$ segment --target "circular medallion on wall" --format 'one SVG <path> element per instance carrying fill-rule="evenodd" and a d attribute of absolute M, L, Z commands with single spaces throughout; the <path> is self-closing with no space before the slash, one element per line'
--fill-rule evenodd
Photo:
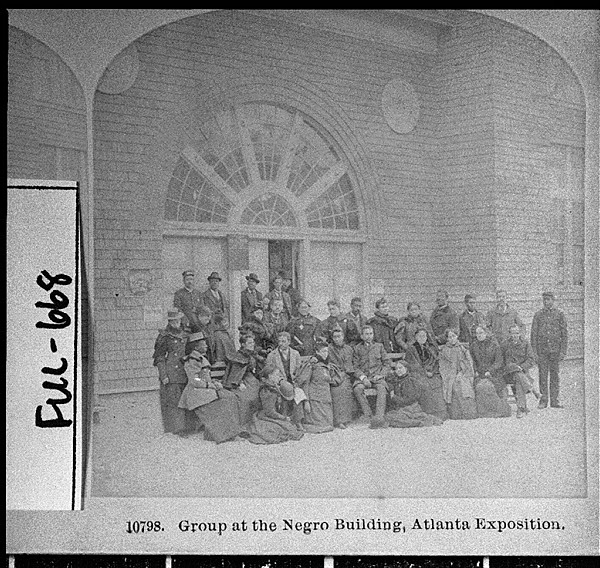
<path fill-rule="evenodd" d="M 411 132 L 415 127 L 419 117 L 420 105 L 418 97 L 413 87 L 409 82 L 399 78 L 391 81 L 385 86 L 382 95 L 381 104 L 383 115 L 387 123 L 395 132 L 403 134 Z"/>
<path fill-rule="evenodd" d="M 134 83 L 137 77 L 140 67 L 138 50 L 134 44 L 131 44 L 115 57 L 108 66 L 101 78 L 98 85 L 98 90 L 107 94 L 119 94 L 130 88 Z"/>

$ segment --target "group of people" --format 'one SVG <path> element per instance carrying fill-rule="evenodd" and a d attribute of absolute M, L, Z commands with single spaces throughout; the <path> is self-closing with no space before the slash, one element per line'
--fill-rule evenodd
<path fill-rule="evenodd" d="M 274 443 L 299 439 L 306 433 L 321 433 L 344 428 L 355 419 L 368 422 L 371 428 L 431 426 L 442 424 L 445 420 L 511 416 L 509 388 L 516 399 L 517 419 L 527 415 L 527 393 L 533 393 L 540 407 L 563 408 L 559 400 L 559 364 L 567 352 L 567 323 L 563 312 L 555 308 L 553 292 L 542 293 L 543 308 L 534 314 L 529 341 L 524 336 L 525 329 L 518 313 L 508 305 L 505 290 L 497 291 L 496 306 L 485 315 L 477 309 L 475 296 L 467 294 L 464 299 L 465 310 L 459 314 L 450 306 L 448 293 L 439 289 L 434 310 L 428 319 L 417 302 L 408 302 L 406 315 L 400 319 L 390 315 L 386 298 L 378 298 L 372 318 L 364 316 L 361 298 L 352 298 L 349 312 L 343 314 L 339 301 L 328 301 L 329 316 L 322 321 L 310 314 L 311 304 L 290 287 L 291 281 L 284 272 L 274 276 L 271 290 L 263 295 L 257 288 L 260 281 L 254 272 L 245 277 L 249 286 L 241 293 L 242 325 L 238 328 L 240 349 L 236 349 L 228 324 L 229 305 L 219 288 L 220 276 L 214 271 L 209 277 L 209 289 L 201 294 L 194 286 L 194 272 L 183 272 L 184 287 L 175 293 L 167 328 L 159 332 L 154 348 L 154 363 L 159 372 L 161 409 L 165 431 L 185 437 L 203 429 L 205 439 L 221 442 L 241 437 L 255 443 Z M 539 389 L 529 373 L 538 364 Z"/>

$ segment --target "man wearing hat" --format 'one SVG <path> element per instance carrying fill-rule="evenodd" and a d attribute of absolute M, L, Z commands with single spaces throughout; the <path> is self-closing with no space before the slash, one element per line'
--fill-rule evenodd
<path fill-rule="evenodd" d="M 201 296 L 201 300 L 203 304 L 210 309 L 213 314 L 213 322 L 214 320 L 214 315 L 218 310 L 224 315 L 223 319 L 224 323 L 229 321 L 229 305 L 219 287 L 221 280 L 222 280 L 218 273 L 213 271 L 208 277 L 209 287 Z"/>
<path fill-rule="evenodd" d="M 183 313 L 172 307 L 167 314 L 168 324 L 166 328 L 160 331 L 155 342 L 153 358 L 153 363 L 158 369 L 160 385 L 160 401 L 164 432 L 183 435 L 189 431 L 189 424 L 186 420 L 186 410 L 178 407 L 179 401 L 187 382 L 187 378 L 182 360 L 185 354 L 185 347 L 188 335 L 182 326 Z"/>
<path fill-rule="evenodd" d="M 566 318 L 563 312 L 554 307 L 555 295 L 551 292 L 544 292 L 542 296 L 543 302 L 543 308 L 534 314 L 531 331 L 531 345 L 536 356 L 539 369 L 539 383 L 542 396 L 539 403 L 539 408 L 546 408 L 549 400 L 552 408 L 562 408 L 559 399 L 559 362 L 566 357 L 568 335 Z M 549 378 L 549 393 L 548 390 L 548 376 Z"/>
<path fill-rule="evenodd" d="M 261 292 L 257 290 L 257 285 L 261 282 L 255 273 L 251 273 L 245 277 L 248 287 L 241 292 L 241 299 L 242 325 L 251 319 L 253 311 L 256 306 L 262 306 L 263 296 Z"/>
<path fill-rule="evenodd" d="M 195 272 L 187 270 L 182 273 L 184 287 L 176 291 L 174 295 L 173 306 L 184 313 L 183 325 L 189 327 L 192 332 L 198 331 L 199 329 L 197 314 L 197 309 L 202 303 L 201 292 L 194 287 Z"/>

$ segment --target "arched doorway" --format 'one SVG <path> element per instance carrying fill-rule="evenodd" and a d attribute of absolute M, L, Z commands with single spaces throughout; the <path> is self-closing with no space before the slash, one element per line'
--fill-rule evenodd
<path fill-rule="evenodd" d="M 311 302 L 315 315 L 323 317 L 327 315 L 326 301 L 334 296 L 348 306 L 350 298 L 364 293 L 363 262 L 364 224 L 351 168 L 334 141 L 320 125 L 298 110 L 261 102 L 219 111 L 201 127 L 202 138 L 184 148 L 171 175 L 165 198 L 163 242 L 163 287 L 165 303 L 171 302 L 173 291 L 181 285 L 181 272 L 191 267 L 195 269 L 198 282 L 202 287 L 211 271 L 218 271 L 223 279 L 222 288 L 228 290 L 232 307 L 231 324 L 234 330 L 239 323 L 239 295 L 245 284 L 244 276 L 249 271 L 257 273 L 261 280 L 261 290 L 267 291 L 269 282 L 276 272 L 283 269 L 291 275 L 293 285 Z"/>

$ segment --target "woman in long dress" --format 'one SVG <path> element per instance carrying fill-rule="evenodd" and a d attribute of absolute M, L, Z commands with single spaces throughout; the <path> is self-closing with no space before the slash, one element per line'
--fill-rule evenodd
<path fill-rule="evenodd" d="M 475 337 L 470 347 L 475 370 L 475 376 L 474 385 L 478 417 L 507 417 L 511 415 L 511 410 L 507 400 L 507 386 L 501 375 L 503 367 L 503 359 L 499 343 L 486 330 L 483 326 L 477 326 L 475 330 Z"/>
<path fill-rule="evenodd" d="M 308 404 L 304 406 L 304 418 L 303 423 L 305 431 L 309 433 L 320 433 L 332 431 L 334 426 L 333 408 L 331 390 L 332 385 L 340 384 L 342 378 L 338 369 L 328 361 L 329 346 L 324 340 L 318 340 L 315 344 L 315 356 L 310 359 L 308 364 L 299 371 L 295 382 L 305 393 L 308 399 Z"/>
<path fill-rule="evenodd" d="M 259 393 L 260 403 L 260 410 L 255 413 L 243 436 L 253 443 L 258 444 L 272 444 L 301 439 L 304 433 L 292 423 L 290 417 L 286 416 L 279 411 L 283 400 L 289 401 L 294 398 L 294 386 L 285 380 L 285 378 L 274 364 L 267 364 L 261 374 L 261 384 Z"/>
<path fill-rule="evenodd" d="M 415 334 L 415 341 L 407 347 L 405 360 L 408 367 L 421 381 L 421 392 L 419 401 L 422 410 L 428 414 L 436 416 L 442 420 L 448 419 L 447 406 L 443 396 L 442 380 L 439 369 L 439 349 L 427 330 L 421 327 Z"/>
<path fill-rule="evenodd" d="M 257 362 L 254 350 L 255 346 L 253 334 L 248 333 L 240 336 L 240 349 L 229 356 L 226 376 L 223 383 L 224 387 L 234 394 L 237 398 L 239 407 L 239 421 L 242 426 L 247 425 L 260 404 L 259 399 L 260 382 L 256 376 L 257 372 Z"/>
<path fill-rule="evenodd" d="M 458 342 L 458 335 L 451 329 L 446 329 L 446 342 L 440 349 L 439 366 L 442 379 L 444 399 L 448 405 L 449 418 L 456 420 L 477 418 L 477 409 L 475 400 L 474 381 L 474 371 L 473 364 L 469 350 L 467 346 Z"/>
<path fill-rule="evenodd" d="M 205 356 L 207 349 L 206 339 L 203 337 L 186 344 L 186 355 L 183 359 L 184 363 L 184 369 L 188 378 L 188 382 L 180 398 L 179 407 L 194 411 L 200 423 L 204 428 L 205 439 L 214 441 L 218 443 L 235 438 L 242 430 L 239 420 L 238 401 L 234 394 L 224 389 L 220 382 L 212 379 L 210 374 L 211 364 Z M 195 334 L 195 336 L 203 335 L 201 331 Z"/>
<path fill-rule="evenodd" d="M 353 348 L 345 342 L 344 333 L 340 325 L 332 330 L 332 342 L 329 346 L 329 359 L 330 363 L 336 366 L 341 373 L 342 381 L 337 385 L 331 385 L 331 391 L 334 420 L 334 426 L 341 429 L 346 429 L 348 423 L 352 421 L 358 410 L 356 398 L 353 391 L 352 386 L 355 376 L 355 372 L 353 364 Z"/>

